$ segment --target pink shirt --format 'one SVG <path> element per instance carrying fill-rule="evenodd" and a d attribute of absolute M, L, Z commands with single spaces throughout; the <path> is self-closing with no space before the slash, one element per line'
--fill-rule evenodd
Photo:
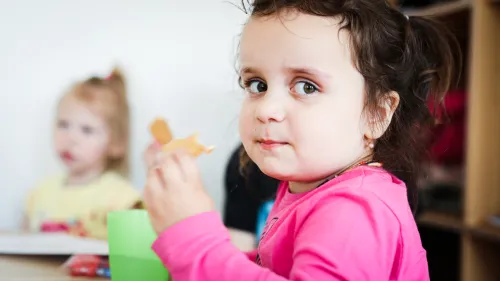
<path fill-rule="evenodd" d="M 287 183 L 282 183 L 279 187 L 275 204 L 271 212 L 257 251 L 252 253 L 244 254 L 231 244 L 229 235 L 218 214 L 214 212 L 200 214 L 180 222 L 165 231 L 153 244 L 153 248 L 171 274 L 174 281 L 232 281 L 236 280 L 277 281 L 293 280 L 300 281 L 369 281 L 397 280 L 402 281 L 420 281 L 429 280 L 427 260 L 412 213 L 408 206 L 405 184 L 381 168 L 359 167 L 309 192 L 298 194 L 290 194 Z"/>

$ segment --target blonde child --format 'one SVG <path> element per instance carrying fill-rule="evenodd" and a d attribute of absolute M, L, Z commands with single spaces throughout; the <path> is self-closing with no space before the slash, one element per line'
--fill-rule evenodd
<path fill-rule="evenodd" d="M 140 196 L 127 179 L 128 171 L 129 109 L 126 97 L 125 81 L 121 73 L 116 69 L 106 78 L 92 77 L 84 81 L 76 83 L 59 101 L 54 132 L 54 143 L 56 152 L 67 168 L 67 172 L 44 179 L 27 197 L 25 227 L 31 231 L 65 231 L 80 235 L 103 239 L 107 237 L 106 224 L 106 215 L 108 211 L 130 208 L 140 200 Z"/>
<path fill-rule="evenodd" d="M 240 45 L 240 77 L 246 96 L 240 113 L 240 135 L 247 155 L 267 175 L 282 181 L 256 251 L 244 254 L 231 245 L 229 235 L 204 188 L 198 167 L 194 159 L 182 151 L 162 156 L 158 163 L 160 168 L 150 167 L 145 194 L 145 201 L 153 227 L 160 235 L 152 247 L 170 272 L 174 280 L 193 281 L 226 281 L 232 280 L 267 281 L 348 281 L 420 281 L 429 280 L 428 265 L 410 205 L 418 161 L 424 155 L 419 138 L 429 121 L 430 114 L 426 105 L 430 94 L 440 101 L 448 87 L 455 67 L 448 33 L 441 32 L 432 21 L 419 17 L 407 17 L 382 0 L 254 0 L 251 15 L 243 30 Z M 395 175 L 403 177 L 406 183 Z"/>

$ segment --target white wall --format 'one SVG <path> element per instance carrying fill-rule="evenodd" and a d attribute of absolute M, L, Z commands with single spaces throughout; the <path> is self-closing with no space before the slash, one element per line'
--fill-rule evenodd
<path fill-rule="evenodd" d="M 159 115 L 168 118 L 175 134 L 181 138 L 197 130 L 203 143 L 216 145 L 216 150 L 209 156 L 203 156 L 199 160 L 208 190 L 220 208 L 223 198 L 223 173 L 229 154 L 238 143 L 237 120 L 242 94 L 236 83 L 234 67 L 238 37 L 246 17 L 244 13 L 224 0 L 94 0 L 78 1 L 56 0 L 18 0 L 14 1 L 0 0 L 0 191 L 0 229 L 13 229 L 19 226 L 23 198 L 40 178 L 63 169 L 52 149 L 51 130 L 55 104 L 62 93 L 77 79 L 82 79 L 92 74 L 106 75 L 115 63 L 121 65 L 128 76 L 129 98 L 132 110 L 132 181 L 141 190 L 145 179 L 145 171 L 142 165 L 141 152 L 150 139 L 147 127 L 153 118 Z"/>

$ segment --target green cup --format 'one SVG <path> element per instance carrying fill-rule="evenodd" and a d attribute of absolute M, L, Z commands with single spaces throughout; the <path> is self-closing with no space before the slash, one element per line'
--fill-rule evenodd
<path fill-rule="evenodd" d="M 169 275 L 161 261 L 152 250 L 151 247 L 157 236 L 150 223 L 147 212 L 143 210 L 134 209 L 134 210 L 119 211 L 108 213 L 108 227 L 109 258 L 112 281 L 140 281 L 144 280 L 151 281 L 165 281 L 169 280 Z"/>

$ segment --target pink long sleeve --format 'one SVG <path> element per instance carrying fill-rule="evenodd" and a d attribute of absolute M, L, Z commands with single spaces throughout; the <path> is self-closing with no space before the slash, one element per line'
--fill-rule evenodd
<path fill-rule="evenodd" d="M 344 177 L 344 182 L 337 180 L 326 186 L 304 194 L 290 194 L 286 185 L 281 187 L 260 243 L 257 259 L 252 253 L 243 253 L 231 244 L 229 234 L 218 214 L 214 212 L 204 213 L 187 219 L 178 223 L 165 231 L 153 244 L 153 248 L 171 274 L 174 281 L 229 281 L 238 280 L 261 281 L 381 281 L 385 280 L 398 281 L 429 281 L 425 251 L 422 247 L 413 217 L 406 200 L 406 191 L 401 183 L 384 174 L 374 174 L 362 170 L 358 176 Z"/>
<path fill-rule="evenodd" d="M 245 253 L 248 259 L 252 261 L 253 262 L 257 261 L 256 260 L 257 254 L 257 249 L 254 250 L 249 252 L 247 252 Z"/>
<path fill-rule="evenodd" d="M 194 281 L 204 280 L 209 281 L 257 280 L 262 281 L 283 281 L 287 280 L 258 265 L 250 260 L 248 256 L 231 244 L 229 234 L 217 213 L 211 212 L 191 217 L 175 225 L 163 233 L 153 245 L 153 249 L 163 262 L 165 266 L 169 271 L 173 280 Z"/>

